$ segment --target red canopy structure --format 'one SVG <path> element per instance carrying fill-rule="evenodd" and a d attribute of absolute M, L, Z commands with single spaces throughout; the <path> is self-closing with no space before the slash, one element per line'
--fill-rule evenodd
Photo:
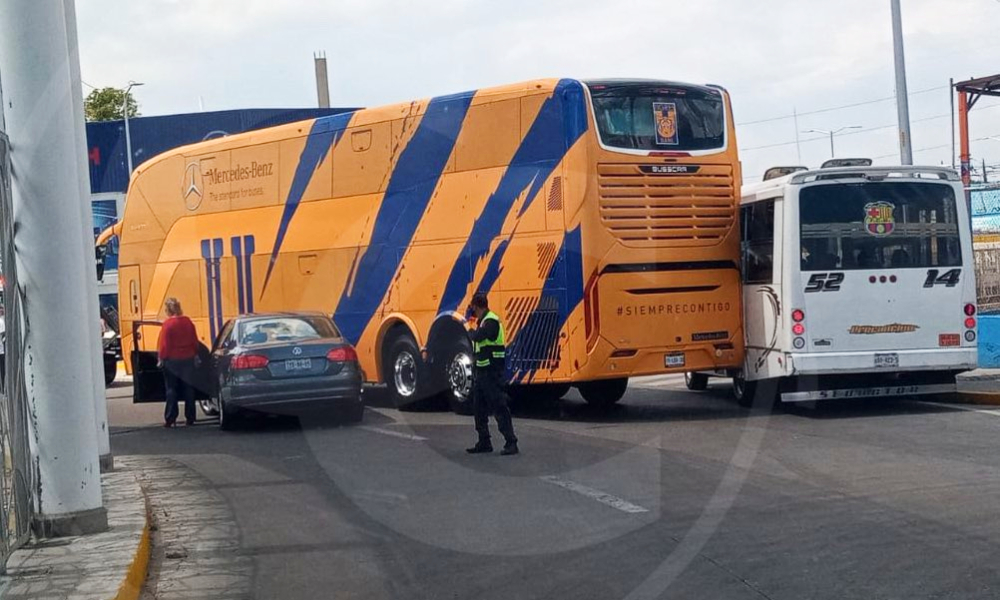
<path fill-rule="evenodd" d="M 964 186 L 969 187 L 971 180 L 971 162 L 968 114 L 982 96 L 1000 96 L 1000 74 L 991 76 L 959 82 L 954 85 L 958 98 L 961 174 Z"/>

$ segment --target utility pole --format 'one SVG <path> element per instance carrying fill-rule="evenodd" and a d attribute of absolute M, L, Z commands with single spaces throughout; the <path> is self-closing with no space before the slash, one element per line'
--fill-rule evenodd
<path fill-rule="evenodd" d="M 949 78 L 949 93 L 951 113 L 951 165 L 953 169 L 956 168 L 956 142 L 955 119 L 955 101 L 954 78 Z"/>
<path fill-rule="evenodd" d="M 901 165 L 913 165 L 912 150 L 912 144 L 908 104 L 908 96 L 906 79 L 903 37 L 901 18 L 900 0 L 890 0 L 891 4 L 893 37 L 898 121 L 900 152 Z"/>
<path fill-rule="evenodd" d="M 91 315 L 89 348 L 93 385 L 93 395 L 95 411 L 95 428 L 98 444 L 100 468 L 102 473 L 113 471 L 113 458 L 111 453 L 108 423 L 107 396 L 104 383 L 103 342 L 99 318 L 101 314 L 98 296 L 96 268 L 85 270 L 86 298 L 88 310 Z M 72 2 L 65 2 L 71 84 L 73 90 L 76 143 L 79 166 L 77 170 L 79 188 L 81 220 L 88 228 L 88 232 L 92 231 L 93 220 L 91 203 L 89 169 L 82 88 L 75 10 Z M 83 256 L 94 256 L 95 250 L 93 235 L 84 235 Z"/>
<path fill-rule="evenodd" d="M 19 227 L 14 259 L 24 287 L 26 332 L 24 364 L 32 431 L 31 444 L 39 479 L 34 529 L 43 536 L 79 535 L 107 529 L 107 515 L 102 502 L 93 377 L 89 336 L 96 318 L 86 300 L 88 274 L 94 278 L 94 253 L 81 254 L 85 237 L 92 237 L 92 224 L 82 222 L 82 209 L 69 207 L 86 201 L 80 197 L 80 154 L 76 96 L 83 97 L 79 82 L 73 86 L 76 31 L 73 0 L 6 0 L 0 3 L 0 72 L 3 76 L 5 121 L 11 144 L 13 213 Z"/>
<path fill-rule="evenodd" d="M 799 128 L 797 112 L 797 107 L 793 107 L 793 122 L 795 130 L 795 138 L 797 157 L 797 161 L 800 166 L 802 164 L 802 160 L 800 140 Z"/>

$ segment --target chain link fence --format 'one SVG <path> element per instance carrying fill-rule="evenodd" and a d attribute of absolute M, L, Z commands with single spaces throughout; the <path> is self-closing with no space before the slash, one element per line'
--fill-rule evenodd
<path fill-rule="evenodd" d="M 0 365 L 0 451 L 4 463 L 0 480 L 0 567 L 5 568 L 10 553 L 28 540 L 34 506 L 35 473 L 31 461 L 28 433 L 27 395 L 23 361 L 26 324 L 24 310 L 24 296 L 17 277 L 14 256 L 14 242 L 15 224 L 12 213 L 11 170 L 8 138 L 0 131 L 0 265 L 3 275 L 1 305 L 4 309 L 3 319 L 5 330 L 1 337 L 4 348 L 4 359 Z"/>
<path fill-rule="evenodd" d="M 984 186 L 970 188 L 970 195 L 973 229 L 979 311 L 983 314 L 1000 314 L 1000 185 Z"/>

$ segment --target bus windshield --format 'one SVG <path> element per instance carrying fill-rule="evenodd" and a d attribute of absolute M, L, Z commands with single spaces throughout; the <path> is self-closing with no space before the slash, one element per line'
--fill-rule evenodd
<path fill-rule="evenodd" d="M 945 267 L 961 266 L 960 238 L 955 198 L 951 186 L 929 183 L 903 182 L 873 182 L 863 183 L 815 185 L 800 191 L 801 271 Z"/>
<path fill-rule="evenodd" d="M 721 149 L 725 143 L 725 120 L 722 94 L 718 90 L 673 84 L 637 83 L 608 83 L 590 82 L 589 87 L 595 114 L 595 118 L 601 141 L 605 146 L 624 149 L 643 150 L 691 151 Z"/>

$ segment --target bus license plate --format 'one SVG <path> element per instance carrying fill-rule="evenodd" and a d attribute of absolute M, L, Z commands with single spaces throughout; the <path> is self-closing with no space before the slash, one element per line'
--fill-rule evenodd
<path fill-rule="evenodd" d="M 685 367 L 685 355 L 682 353 L 675 353 L 673 354 L 666 354 L 664 359 L 665 367 L 672 368 L 681 367 Z"/>
<path fill-rule="evenodd" d="M 312 366 L 311 363 L 311 359 L 307 358 L 305 359 L 289 359 L 285 361 L 285 368 L 287 372 L 298 371 L 302 371 L 311 370 Z"/>
<path fill-rule="evenodd" d="M 874 368 L 897 368 L 899 365 L 898 353 L 883 353 L 881 354 L 875 354 L 874 359 Z"/>

